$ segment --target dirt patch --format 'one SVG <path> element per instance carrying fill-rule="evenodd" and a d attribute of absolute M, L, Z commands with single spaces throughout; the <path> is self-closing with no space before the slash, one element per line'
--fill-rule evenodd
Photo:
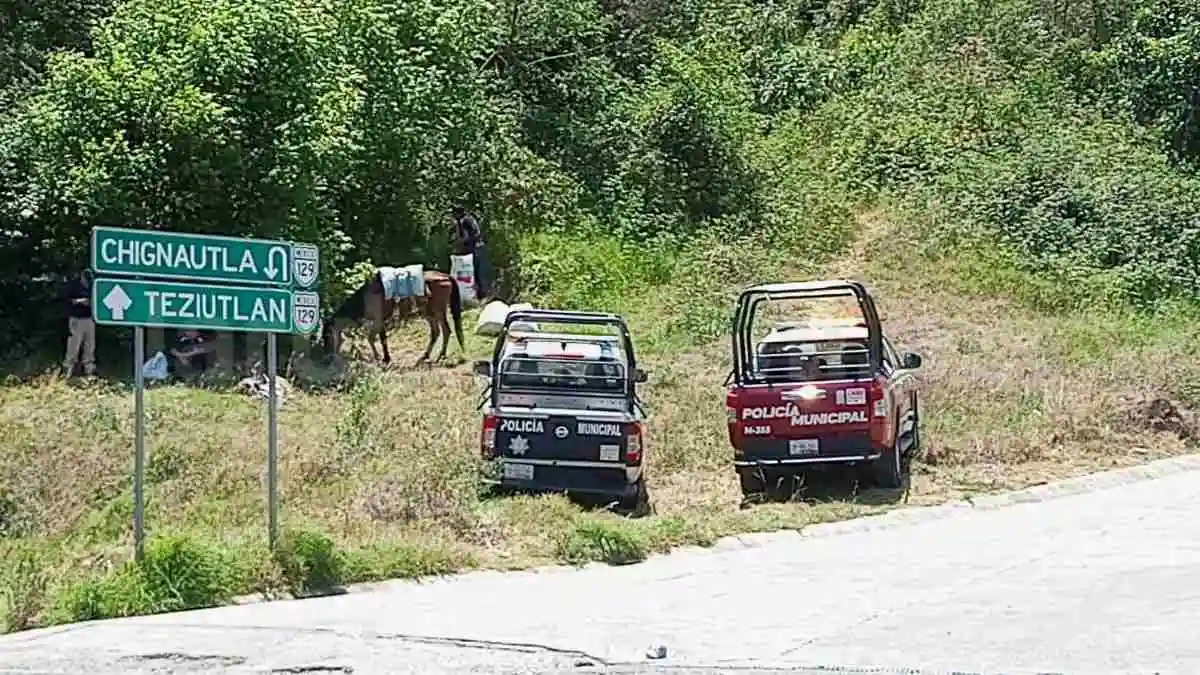
<path fill-rule="evenodd" d="M 1185 442 L 1195 442 L 1200 436 L 1195 412 L 1187 409 L 1181 403 L 1160 395 L 1146 394 L 1120 396 L 1117 401 L 1117 408 L 1121 422 L 1138 428 L 1160 433 L 1168 433 Z"/>
<path fill-rule="evenodd" d="M 876 294 L 887 331 L 900 351 L 913 350 L 924 356 L 922 414 L 926 454 L 914 471 L 913 500 L 921 504 L 986 491 L 1013 488 L 1183 453 L 1196 437 L 1196 417 L 1177 400 L 1161 395 L 1119 396 L 1133 384 L 1145 391 L 1162 391 L 1177 358 L 1177 349 L 1123 333 L 1123 326 L 1096 328 L 1096 317 L 1057 317 L 1040 315 L 1006 299 L 957 294 L 953 261 L 922 259 L 916 236 L 876 213 L 860 218 L 864 238 L 837 271 L 866 281 Z"/>

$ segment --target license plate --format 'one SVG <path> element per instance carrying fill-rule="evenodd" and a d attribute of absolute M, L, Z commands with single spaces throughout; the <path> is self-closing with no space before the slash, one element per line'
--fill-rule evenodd
<path fill-rule="evenodd" d="M 519 480 L 533 480 L 534 466 L 530 464 L 518 463 L 505 463 L 503 466 L 503 477 Z"/>
<path fill-rule="evenodd" d="M 619 461 L 619 456 L 620 448 L 616 445 L 600 445 L 600 461 Z"/>
<path fill-rule="evenodd" d="M 819 441 L 816 439 L 794 439 L 789 441 L 789 454 L 792 456 L 809 456 L 818 454 L 819 450 Z"/>

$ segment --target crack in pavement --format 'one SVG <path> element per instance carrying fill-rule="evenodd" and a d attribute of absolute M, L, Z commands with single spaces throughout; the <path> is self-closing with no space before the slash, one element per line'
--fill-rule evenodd
<path fill-rule="evenodd" d="M 163 653 L 140 654 L 123 657 L 123 660 L 144 660 L 151 661 L 158 660 L 181 661 L 216 661 L 220 662 L 224 665 L 240 665 L 245 663 L 246 658 L 238 656 L 210 655 L 202 654 L 190 654 L 178 652 L 165 652 Z"/>
<path fill-rule="evenodd" d="M 393 640 L 403 642 L 470 649 L 507 651 L 522 653 L 543 653 L 574 657 L 589 660 L 604 666 L 611 666 L 620 663 L 633 663 L 610 661 L 582 650 L 556 647 L 539 643 L 474 639 L 439 636 L 429 636 L 395 633 L 380 633 L 372 631 L 353 632 L 326 627 L 241 625 L 167 623 L 164 627 L 183 629 L 206 629 L 283 632 L 331 635 L 344 638 L 359 639 Z"/>
<path fill-rule="evenodd" d="M 555 654 L 589 660 L 601 665 L 608 666 L 632 662 L 613 662 L 581 650 L 566 648 L 559 648 L 537 643 L 532 643 L 480 640 L 475 639 L 403 635 L 378 634 L 374 637 L 381 639 L 397 639 L 407 642 L 452 646 L 473 649 L 511 651 L 527 653 L 541 652 Z"/>

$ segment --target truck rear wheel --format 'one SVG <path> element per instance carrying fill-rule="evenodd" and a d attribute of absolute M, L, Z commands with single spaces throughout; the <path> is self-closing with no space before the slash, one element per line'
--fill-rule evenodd
<path fill-rule="evenodd" d="M 775 469 L 763 469 L 756 467 L 738 467 L 740 485 L 744 497 L 763 496 L 775 501 L 788 501 L 796 491 L 798 475 L 792 471 Z"/>
<path fill-rule="evenodd" d="M 621 500 L 620 507 L 629 513 L 629 515 L 635 518 L 639 518 L 648 515 L 652 512 L 652 508 L 647 486 L 644 477 L 639 479 L 635 485 L 635 490 L 632 495 Z"/>
<path fill-rule="evenodd" d="M 766 487 L 762 471 L 756 467 L 738 467 L 737 470 L 740 485 L 743 497 L 751 497 L 761 495 L 765 493 Z"/>
<path fill-rule="evenodd" d="M 911 442 L 908 453 L 910 457 L 914 457 L 921 451 L 920 420 L 919 409 L 916 408 L 914 402 L 913 425 L 911 433 Z"/>
<path fill-rule="evenodd" d="M 904 462 L 900 446 L 900 438 L 898 437 L 889 449 L 884 451 L 882 455 L 871 464 L 871 474 L 873 481 L 877 487 L 888 489 L 897 489 L 903 487 L 904 475 Z"/>

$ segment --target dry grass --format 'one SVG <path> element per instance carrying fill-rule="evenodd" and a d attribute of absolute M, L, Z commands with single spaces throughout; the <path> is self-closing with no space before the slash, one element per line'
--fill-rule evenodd
<path fill-rule="evenodd" d="M 946 261 L 921 260 L 915 239 L 876 215 L 861 219 L 867 236 L 858 247 L 871 281 L 882 302 L 886 328 L 904 347 L 923 354 L 926 460 L 916 466 L 911 495 L 918 503 L 932 503 L 985 491 L 1017 488 L 1065 477 L 1134 464 L 1194 450 L 1194 427 L 1184 401 L 1178 400 L 1180 371 L 1188 363 L 1194 327 L 1165 319 L 1140 321 L 1128 316 L 1085 314 L 1064 317 L 1039 315 L 1004 299 L 973 297 L 953 292 L 965 274 L 981 273 Z M 1171 412 L 1152 409 L 1167 400 L 1173 410 L 1183 409 L 1183 424 L 1162 424 Z"/>
<path fill-rule="evenodd" d="M 476 486 L 477 384 L 462 359 L 447 367 L 387 370 L 361 377 L 349 391 L 337 394 L 292 393 L 280 415 L 283 514 L 289 529 L 323 531 L 345 555 L 336 572 L 345 581 L 432 573 L 473 566 L 516 568 L 559 561 L 629 561 L 680 544 L 703 544 L 730 533 L 795 527 L 887 509 L 895 495 L 836 489 L 815 499 L 742 508 L 721 413 L 729 358 L 724 341 L 688 350 L 661 349 L 643 355 L 652 377 L 644 395 L 652 415 L 648 431 L 649 484 L 657 515 L 636 521 L 582 510 L 558 496 L 483 499 Z M 1167 392 L 1189 327 L 1132 329 L 1121 319 L 1043 317 L 1004 301 L 956 296 L 953 265 L 921 261 L 890 223 L 873 216 L 863 220 L 865 235 L 852 251 L 826 269 L 828 275 L 865 276 L 874 288 L 896 346 L 924 354 L 924 437 L 929 457 L 915 465 L 909 503 L 932 503 L 1186 452 L 1194 426 L 1185 409 L 1173 424 L 1135 401 Z M 41 621 L 79 618 L 81 609 L 54 612 L 80 579 L 117 567 L 130 552 L 132 395 L 119 385 L 74 385 L 47 380 L 0 389 L 0 550 L 2 569 L 25 580 L 5 603 L 13 629 Z M 241 394 L 168 386 L 147 393 L 148 523 L 152 537 L 181 532 L 249 558 L 261 557 L 265 530 L 265 406 Z M 423 325 L 412 324 L 392 337 L 394 359 L 408 364 L 421 349 Z M 240 590 L 278 587 L 279 567 L 250 560 Z M 31 554 L 45 559 L 48 571 L 26 580 Z M 483 338 L 470 337 L 469 357 L 481 357 L 489 347 Z M 662 317 L 632 317 L 635 332 Z"/>

